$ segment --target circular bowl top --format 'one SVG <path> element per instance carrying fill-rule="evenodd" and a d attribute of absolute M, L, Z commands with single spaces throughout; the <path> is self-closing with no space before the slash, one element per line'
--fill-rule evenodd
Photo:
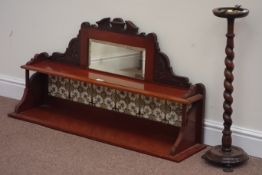
<path fill-rule="evenodd" d="M 213 11 L 214 15 L 215 15 L 219 17 L 226 18 L 239 18 L 247 16 L 249 12 L 249 10 L 244 8 L 241 8 L 241 6 L 236 6 L 234 7 L 221 7 L 213 9 Z"/>

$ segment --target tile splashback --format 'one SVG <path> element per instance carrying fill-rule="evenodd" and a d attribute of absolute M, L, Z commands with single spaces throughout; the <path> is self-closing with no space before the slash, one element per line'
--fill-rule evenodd
<path fill-rule="evenodd" d="M 70 80 L 70 100 L 81 103 L 87 104 L 91 104 L 92 100 L 92 85 L 85 82 L 83 82 L 76 80 Z"/>
<path fill-rule="evenodd" d="M 51 97 L 52 96 L 64 99 L 68 99 L 69 97 L 69 92 L 70 84 L 69 79 L 61 77 L 55 76 L 49 76 L 48 81 L 48 93 Z"/>
<path fill-rule="evenodd" d="M 55 97 L 70 100 L 72 101 L 89 105 L 93 105 L 97 107 L 124 113 L 134 116 L 148 119 L 179 127 L 181 127 L 182 123 L 182 105 L 174 101 L 167 100 L 154 97 L 142 95 L 130 92 L 117 90 L 115 89 L 103 86 L 100 86 L 76 80 L 67 79 L 62 77 L 54 76 L 49 76 L 48 81 L 48 94 Z"/>
<path fill-rule="evenodd" d="M 115 89 L 110 88 L 108 87 L 102 86 L 92 85 L 92 102 L 94 105 L 94 106 L 110 110 L 115 110 Z"/>
<path fill-rule="evenodd" d="M 116 104 L 116 109 L 118 112 L 122 112 L 135 116 L 139 116 L 140 96 L 139 94 L 131 93 L 133 92 L 128 92 L 124 91 L 116 90 L 115 96 Z"/>

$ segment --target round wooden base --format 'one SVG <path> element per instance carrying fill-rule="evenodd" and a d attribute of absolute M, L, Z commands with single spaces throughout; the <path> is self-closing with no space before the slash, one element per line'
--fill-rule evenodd
<path fill-rule="evenodd" d="M 227 171 L 233 171 L 232 167 L 243 163 L 249 159 L 249 158 L 246 152 L 242 149 L 238 147 L 232 145 L 231 152 L 228 152 L 222 151 L 222 147 L 221 145 L 217 145 L 206 152 L 202 157 L 204 159 L 211 163 L 223 166 L 225 168 L 222 170 Z"/>

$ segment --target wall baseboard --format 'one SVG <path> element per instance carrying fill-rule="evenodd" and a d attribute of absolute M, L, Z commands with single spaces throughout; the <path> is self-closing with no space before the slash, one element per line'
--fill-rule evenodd
<path fill-rule="evenodd" d="M 25 85 L 25 83 L 24 79 L 22 79 L 10 76 L 0 74 L 0 96 L 3 96 L 15 99 L 21 99 L 21 97 L 22 97 Z"/>
<path fill-rule="evenodd" d="M 262 144 L 262 132 L 257 130 L 250 129 L 233 125 L 231 128 L 232 132 L 232 139 L 233 145 L 238 146 L 244 149 L 249 155 L 258 157 L 262 158 L 262 148 L 261 150 Z M 210 120 L 205 120 L 204 125 L 204 143 L 213 146 L 221 144 L 222 132 L 223 127 L 223 123 L 221 122 L 214 121 Z"/>
<path fill-rule="evenodd" d="M 233 145 L 239 146 L 242 148 L 250 155 L 262 158 L 262 131 L 259 131 L 242 127 L 236 126 L 233 125 L 231 129 L 232 129 Z M 21 98 L 23 94 L 25 84 L 23 79 L 5 75 L 0 75 L 0 96 L 3 96 L 16 99 L 21 99 Z M 222 131 L 223 126 L 222 122 L 219 122 L 211 120 L 205 120 L 204 125 L 204 143 L 213 146 L 221 143 Z"/>

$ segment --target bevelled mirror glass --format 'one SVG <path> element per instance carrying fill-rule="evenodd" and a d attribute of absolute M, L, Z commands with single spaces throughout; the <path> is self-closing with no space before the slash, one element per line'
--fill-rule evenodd
<path fill-rule="evenodd" d="M 93 39 L 89 39 L 89 68 L 92 69 L 110 73 L 126 76 L 133 78 L 140 79 L 144 79 L 145 73 L 145 57 L 146 55 L 145 48 L 134 47 L 126 45 L 109 42 L 98 40 Z"/>

